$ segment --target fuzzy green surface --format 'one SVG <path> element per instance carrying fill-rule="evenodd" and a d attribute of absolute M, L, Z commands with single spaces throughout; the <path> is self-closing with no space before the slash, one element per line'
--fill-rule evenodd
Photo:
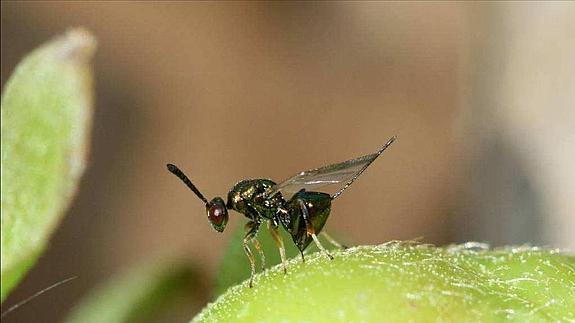
<path fill-rule="evenodd" d="M 391 242 L 383 245 L 355 247 L 344 251 L 334 252 L 335 259 L 331 261 L 319 253 L 309 255 L 305 264 L 296 258 L 289 261 L 288 275 L 284 275 L 279 265 L 258 275 L 254 281 L 254 288 L 249 288 L 246 282 L 231 288 L 194 318 L 193 322 L 381 322 L 477 321 L 494 322 L 504 321 L 527 322 L 575 320 L 575 257 L 550 250 L 522 247 L 493 250 L 469 248 L 472 244 L 442 248 L 406 243 Z"/>
<path fill-rule="evenodd" d="M 86 31 L 74 30 L 40 47 L 22 60 L 7 83 L 2 95 L 1 112 L 2 177 L 1 200 L 1 297 L 2 301 L 34 263 L 45 247 L 52 232 L 63 215 L 76 188 L 84 169 L 92 105 L 92 80 L 89 63 L 95 48 L 95 41 Z"/>

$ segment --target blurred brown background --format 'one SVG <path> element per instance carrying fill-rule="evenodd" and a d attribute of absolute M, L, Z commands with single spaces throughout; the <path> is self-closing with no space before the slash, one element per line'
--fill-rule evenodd
<path fill-rule="evenodd" d="M 441 244 L 478 240 L 496 245 L 529 243 L 574 249 L 575 163 L 575 63 L 575 6 L 569 3 L 518 3 L 505 4 L 336 2 L 332 3 L 80 2 L 2 2 L 2 87 L 23 55 L 71 26 L 84 26 L 95 34 L 100 44 L 95 58 L 96 96 L 91 161 L 77 197 L 44 256 L 5 304 L 9 305 L 62 278 L 77 275 L 80 279 L 38 298 L 5 319 L 14 322 L 58 321 L 93 287 L 130 265 L 170 255 L 186 257 L 197 265 L 207 281 L 212 279 L 224 246 L 239 218 L 234 212 L 225 234 L 215 233 L 206 222 L 202 203 L 164 169 L 167 161 L 180 165 L 207 197 L 224 196 L 236 181 L 247 178 L 283 179 L 297 172 L 373 152 L 394 134 L 399 140 L 335 203 L 328 227 L 358 244 L 375 244 L 394 239 L 424 238 L 426 242 Z M 185 320 L 201 307 L 210 295 L 206 293 L 173 321 Z"/>

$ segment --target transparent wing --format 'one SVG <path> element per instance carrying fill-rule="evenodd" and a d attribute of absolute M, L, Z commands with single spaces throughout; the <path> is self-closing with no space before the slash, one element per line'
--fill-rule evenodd
<path fill-rule="evenodd" d="M 272 187 L 265 195 L 270 197 L 280 192 L 287 198 L 302 189 L 312 191 L 322 187 L 335 184 L 344 183 L 343 187 L 331 197 L 335 199 L 338 196 L 358 178 L 361 174 L 375 159 L 381 155 L 383 151 L 393 143 L 396 137 L 392 137 L 388 142 L 375 153 L 364 156 L 339 163 L 326 166 L 302 172 Z"/>

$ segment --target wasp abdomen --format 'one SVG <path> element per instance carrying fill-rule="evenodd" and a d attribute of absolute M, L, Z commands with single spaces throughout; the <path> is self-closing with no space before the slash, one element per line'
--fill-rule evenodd
<path fill-rule="evenodd" d="M 319 235 L 328 218 L 331 210 L 331 203 L 332 199 L 330 195 L 322 192 L 310 192 L 301 190 L 292 197 L 286 204 L 284 216 L 280 216 L 280 220 L 285 229 L 289 232 L 294 242 L 299 250 L 303 251 L 313 240 L 308 231 L 300 204 L 300 200 L 304 204 L 307 210 L 311 224 L 315 233 Z"/>

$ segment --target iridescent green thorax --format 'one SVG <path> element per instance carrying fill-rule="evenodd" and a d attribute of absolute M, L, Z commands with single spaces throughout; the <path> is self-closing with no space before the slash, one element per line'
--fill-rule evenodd
<path fill-rule="evenodd" d="M 265 197 L 264 193 L 276 184 L 272 181 L 267 179 L 255 179 L 253 180 L 246 180 L 236 183 L 228 194 L 228 198 L 227 207 L 243 214 L 254 222 L 259 223 L 264 219 L 273 221 L 281 224 L 292 237 L 293 241 L 299 249 L 303 251 L 313 239 L 308 232 L 300 205 L 300 201 L 304 203 L 308 212 L 309 220 L 315 233 L 320 233 L 331 211 L 331 195 L 324 193 L 301 190 L 294 195 L 287 202 L 279 192 L 272 197 Z"/>
<path fill-rule="evenodd" d="M 258 222 L 260 221 L 260 216 L 269 219 L 273 219 L 277 212 L 278 208 L 282 207 L 286 203 L 280 192 L 271 198 L 265 198 L 264 193 L 276 183 L 268 179 L 253 179 L 251 180 L 244 180 L 235 184 L 233 188 L 229 191 L 228 196 L 227 207 L 245 215 L 247 217 Z"/>

